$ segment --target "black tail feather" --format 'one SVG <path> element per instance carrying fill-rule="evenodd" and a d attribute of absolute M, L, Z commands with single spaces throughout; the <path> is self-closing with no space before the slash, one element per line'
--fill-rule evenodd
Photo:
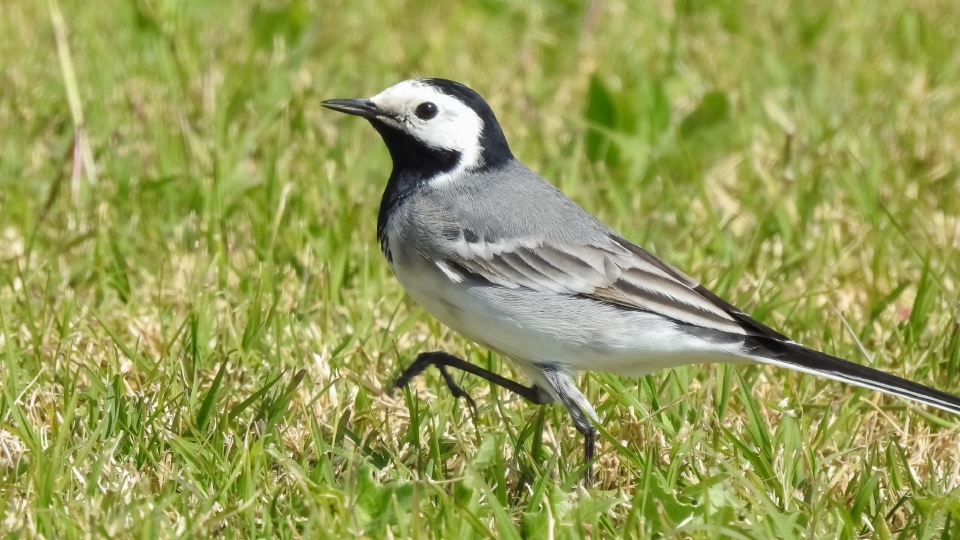
<path fill-rule="evenodd" d="M 960 414 L 960 397 L 949 394 L 869 367 L 854 363 L 790 342 L 784 342 L 761 337 L 748 337 L 744 345 L 751 356 L 764 363 L 792 369 L 875 390 L 913 400 L 956 414 Z"/>

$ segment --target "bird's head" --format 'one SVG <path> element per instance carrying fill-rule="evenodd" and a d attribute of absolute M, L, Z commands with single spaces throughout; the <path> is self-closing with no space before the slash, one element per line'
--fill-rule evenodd
<path fill-rule="evenodd" d="M 381 135 L 393 159 L 395 172 L 413 174 L 426 180 L 440 176 L 497 167 L 513 158 L 502 131 L 490 107 L 479 94 L 463 84 L 444 79 L 414 79 L 401 82 L 372 97 L 364 99 L 333 99 L 322 102 L 323 106 L 333 110 L 366 118 Z"/>

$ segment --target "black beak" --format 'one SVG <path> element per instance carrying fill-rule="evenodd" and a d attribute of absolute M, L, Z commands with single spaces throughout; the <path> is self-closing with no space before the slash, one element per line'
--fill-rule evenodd
<path fill-rule="evenodd" d="M 329 109 L 340 112 L 365 118 L 374 118 L 388 116 L 386 112 L 379 109 L 373 102 L 368 99 L 332 99 L 321 102 L 321 105 Z"/>

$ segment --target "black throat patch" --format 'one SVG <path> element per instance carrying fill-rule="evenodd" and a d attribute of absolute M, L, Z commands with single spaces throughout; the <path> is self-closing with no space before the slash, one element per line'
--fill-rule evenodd
<path fill-rule="evenodd" d="M 388 125 L 380 120 L 370 119 L 370 123 L 381 135 L 393 161 L 393 168 L 383 195 L 378 215 L 377 234 L 382 250 L 389 262 L 392 262 L 386 235 L 386 227 L 390 214 L 410 195 L 425 186 L 430 179 L 453 170 L 461 163 L 462 155 L 459 151 L 429 147 L 411 135 L 402 130 Z"/>

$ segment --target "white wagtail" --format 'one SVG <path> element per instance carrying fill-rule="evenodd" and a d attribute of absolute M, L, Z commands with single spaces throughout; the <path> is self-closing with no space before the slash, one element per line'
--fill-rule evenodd
<path fill-rule="evenodd" d="M 714 362 L 763 363 L 786 367 L 918 401 L 954 413 L 960 413 L 960 398 L 805 347 L 743 313 L 691 278 L 613 231 L 515 158 L 490 107 L 475 90 L 445 79 L 420 79 L 401 82 L 368 99 L 335 99 L 322 102 L 329 109 L 366 118 L 380 134 L 394 163 L 379 209 L 377 232 L 381 248 L 395 276 L 415 301 L 448 327 L 515 361 L 534 385 L 524 386 L 444 352 L 422 352 L 395 382 L 401 388 L 430 365 L 436 365 L 452 393 L 474 403 L 445 370 L 447 366 L 473 373 L 504 387 L 539 405 L 558 400 L 567 408 L 585 441 L 586 476 L 588 483 L 594 451 L 596 412 L 572 379 L 580 370 L 601 371 L 635 377 L 679 365 Z"/>

